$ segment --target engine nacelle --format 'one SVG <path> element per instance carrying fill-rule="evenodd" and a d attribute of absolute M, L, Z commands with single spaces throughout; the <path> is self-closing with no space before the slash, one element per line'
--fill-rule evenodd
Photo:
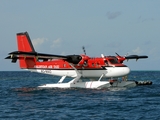
<path fill-rule="evenodd" d="M 81 55 L 82 59 L 78 64 L 81 66 L 84 65 L 86 65 L 88 60 L 90 59 L 90 57 L 85 55 Z"/>
<path fill-rule="evenodd" d="M 67 61 L 74 64 L 78 64 L 82 59 L 83 58 L 79 55 L 68 55 L 67 57 Z"/>
<path fill-rule="evenodd" d="M 126 60 L 125 57 L 120 56 L 116 56 L 117 59 L 119 63 L 123 63 L 124 60 Z"/>

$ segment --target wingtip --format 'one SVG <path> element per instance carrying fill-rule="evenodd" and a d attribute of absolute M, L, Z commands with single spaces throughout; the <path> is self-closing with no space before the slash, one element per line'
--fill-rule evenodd
<path fill-rule="evenodd" d="M 11 59 L 11 56 L 8 56 L 4 59 Z"/>

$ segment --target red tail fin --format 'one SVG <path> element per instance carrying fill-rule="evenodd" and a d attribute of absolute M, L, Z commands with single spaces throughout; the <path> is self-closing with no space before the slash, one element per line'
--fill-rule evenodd
<path fill-rule="evenodd" d="M 17 33 L 17 39 L 18 51 L 29 52 L 35 52 L 35 51 L 29 36 L 27 32 L 23 32 L 25 33 Z M 35 64 L 36 60 L 36 58 L 27 56 L 20 56 L 21 59 L 19 59 L 19 62 L 20 68 L 26 69 L 25 68 L 27 69 L 28 68 L 33 68 Z"/>
<path fill-rule="evenodd" d="M 35 52 L 34 48 L 31 41 L 29 36 L 27 32 L 23 33 L 17 33 L 17 37 L 18 51 L 32 52 Z"/>

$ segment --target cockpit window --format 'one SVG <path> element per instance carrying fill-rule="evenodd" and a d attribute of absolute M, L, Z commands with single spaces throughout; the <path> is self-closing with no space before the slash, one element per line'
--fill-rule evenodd
<path fill-rule="evenodd" d="M 109 62 L 112 64 L 118 64 L 118 61 L 115 59 L 109 59 Z"/>

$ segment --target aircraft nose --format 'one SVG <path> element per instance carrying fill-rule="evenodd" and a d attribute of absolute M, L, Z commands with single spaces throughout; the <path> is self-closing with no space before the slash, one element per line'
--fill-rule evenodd
<path fill-rule="evenodd" d="M 130 71 L 129 67 L 124 67 L 123 70 L 124 74 L 126 75 L 130 73 Z"/>

